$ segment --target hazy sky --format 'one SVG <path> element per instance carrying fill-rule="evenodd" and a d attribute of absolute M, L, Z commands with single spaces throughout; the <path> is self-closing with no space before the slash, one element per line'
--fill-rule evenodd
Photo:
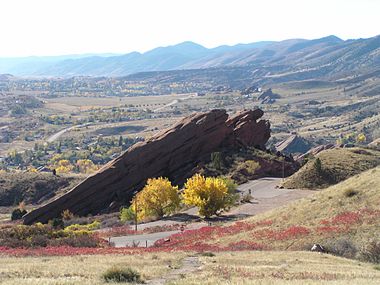
<path fill-rule="evenodd" d="M 333 34 L 345 39 L 375 36 L 380 33 L 380 0 L 0 0 L 0 56 L 55 55 L 85 53 L 126 53 L 134 50 L 143 52 L 158 46 L 164 46 L 186 41 L 193 41 L 208 47 L 213 47 L 224 44 L 246 43 L 265 40 L 280 40 L 292 38 L 317 38 Z"/>

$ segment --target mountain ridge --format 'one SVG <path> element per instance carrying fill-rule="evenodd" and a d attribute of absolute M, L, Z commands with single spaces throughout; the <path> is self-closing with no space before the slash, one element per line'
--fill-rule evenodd
<path fill-rule="evenodd" d="M 246 44 L 239 44 L 231 46 L 224 45 L 213 48 L 208 48 L 190 41 L 164 47 L 159 47 L 143 53 L 135 52 L 119 55 L 105 54 L 101 55 L 78 55 L 68 56 L 16 58 L 13 65 L 11 59 L 0 58 L 0 73 L 6 73 L 18 76 L 64 77 L 81 76 L 111 76 L 115 77 L 124 76 L 141 72 L 217 68 L 221 67 L 254 66 L 261 68 L 271 67 L 280 72 L 296 72 L 316 69 L 324 73 L 342 73 L 360 68 L 373 71 L 380 66 L 380 36 L 364 39 L 349 40 L 345 41 L 333 35 L 317 39 L 310 40 L 300 39 L 292 39 L 281 41 L 265 41 Z"/>

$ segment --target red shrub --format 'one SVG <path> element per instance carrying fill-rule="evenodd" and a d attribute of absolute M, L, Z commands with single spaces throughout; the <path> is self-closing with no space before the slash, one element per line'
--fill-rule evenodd
<path fill-rule="evenodd" d="M 355 212 L 344 212 L 335 216 L 332 220 L 332 224 L 351 224 L 358 223 L 360 220 L 360 214 Z"/>

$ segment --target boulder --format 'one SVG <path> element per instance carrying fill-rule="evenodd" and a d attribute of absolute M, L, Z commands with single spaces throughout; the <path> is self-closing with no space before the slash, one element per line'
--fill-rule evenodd
<path fill-rule="evenodd" d="M 93 215 L 112 210 L 118 210 L 120 206 L 129 202 L 135 192 L 142 189 L 148 178 L 164 176 L 169 178 L 174 184 L 181 184 L 189 177 L 194 174 L 195 169 L 200 162 L 208 161 L 212 152 L 219 151 L 226 148 L 239 148 L 249 146 L 264 148 L 270 136 L 270 123 L 265 120 L 259 120 L 263 115 L 263 111 L 259 109 L 244 111 L 229 119 L 225 110 L 213 110 L 208 112 L 195 114 L 185 118 L 171 128 L 156 135 L 144 142 L 137 143 L 120 156 L 103 167 L 95 174 L 89 177 L 64 195 L 49 203 L 27 214 L 24 218 L 24 224 L 30 224 L 37 222 L 45 223 L 54 218 L 59 217 L 64 210 L 69 210 L 74 214 L 80 216 Z"/>

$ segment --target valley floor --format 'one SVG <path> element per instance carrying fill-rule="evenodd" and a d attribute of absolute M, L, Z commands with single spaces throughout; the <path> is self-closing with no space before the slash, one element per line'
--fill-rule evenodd
<path fill-rule="evenodd" d="M 328 255 L 308 252 L 288 251 L 247 251 L 245 252 L 222 252 L 209 256 L 182 252 L 170 253 L 149 253 L 134 255 L 92 255 L 53 257 L 0 257 L 0 283 L 5 285 L 24 284 L 63 284 L 89 284 L 93 285 L 105 284 L 101 277 L 102 273 L 113 266 L 117 266 L 121 268 L 130 267 L 138 271 L 146 284 L 290 284 L 294 285 L 301 284 L 369 284 L 380 284 L 380 267 L 375 265 Z"/>

